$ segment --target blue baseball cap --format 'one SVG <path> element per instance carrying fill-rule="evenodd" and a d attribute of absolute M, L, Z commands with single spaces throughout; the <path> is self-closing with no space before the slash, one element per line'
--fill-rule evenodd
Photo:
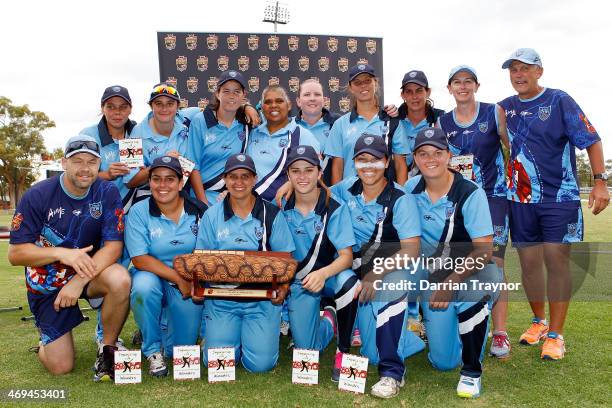
<path fill-rule="evenodd" d="M 183 177 L 183 172 L 182 167 L 179 160 L 175 157 L 169 156 L 162 156 L 153 160 L 152 164 L 149 169 L 149 179 L 153 172 L 153 170 L 157 168 L 164 167 L 174 171 L 177 175 L 180 181 Z"/>
<path fill-rule="evenodd" d="M 287 168 L 292 165 L 295 161 L 303 160 L 315 166 L 321 167 L 319 156 L 316 151 L 312 146 L 308 145 L 298 145 L 295 149 L 291 149 L 289 153 L 286 166 Z"/>
<path fill-rule="evenodd" d="M 125 100 L 131 107 L 132 103 L 128 90 L 124 87 L 119 85 L 115 85 L 106 88 L 101 98 L 101 106 L 109 99 L 115 96 L 118 96 Z"/>
<path fill-rule="evenodd" d="M 419 70 L 411 70 L 405 74 L 403 78 L 402 83 L 401 89 L 403 89 L 406 84 L 410 83 L 414 83 L 423 87 L 428 88 L 428 80 L 424 72 Z"/>
<path fill-rule="evenodd" d="M 240 153 L 230 156 L 226 161 L 223 174 L 225 175 L 237 169 L 247 169 L 256 175 L 256 168 L 253 160 L 250 156 L 245 154 Z"/>
<path fill-rule="evenodd" d="M 218 80 L 217 85 L 217 90 L 225 83 L 231 80 L 237 81 L 241 85 L 243 89 L 246 89 L 246 82 L 244 76 L 240 72 L 233 70 L 229 70 L 221 73 Z"/>
<path fill-rule="evenodd" d="M 516 60 L 522 62 L 526 64 L 535 65 L 542 67 L 542 62 L 540 57 L 538 53 L 534 49 L 530 48 L 519 48 L 511 54 L 507 60 L 502 64 L 502 69 L 506 69 L 509 68 L 513 61 Z"/>
<path fill-rule="evenodd" d="M 371 65 L 367 64 L 357 64 L 349 69 L 348 73 L 349 77 L 349 82 L 353 80 L 354 78 L 363 73 L 369 74 L 371 76 L 376 77 L 375 71 L 373 67 Z"/>
<path fill-rule="evenodd" d="M 414 145 L 413 152 L 415 152 L 421 147 L 426 145 L 430 145 L 443 150 L 449 150 L 449 146 L 445 132 L 439 128 L 427 128 L 419 131 L 416 136 Z"/>
<path fill-rule="evenodd" d="M 354 151 L 353 159 L 360 155 L 364 153 L 368 153 L 380 159 L 386 157 L 388 154 L 388 149 L 386 144 L 384 140 L 381 136 L 363 133 L 357 140 L 355 144 Z"/>
<path fill-rule="evenodd" d="M 448 84 L 450 85 L 452 78 L 457 74 L 463 72 L 467 73 L 472 76 L 477 83 L 478 83 L 477 75 L 475 69 L 467 65 L 461 65 L 454 67 L 450 72 L 448 79 Z"/>

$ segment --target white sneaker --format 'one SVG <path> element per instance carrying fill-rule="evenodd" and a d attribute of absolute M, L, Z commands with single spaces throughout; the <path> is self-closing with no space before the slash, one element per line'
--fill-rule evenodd
<path fill-rule="evenodd" d="M 290 323 L 286 321 L 281 321 L 280 328 L 280 334 L 284 336 L 288 336 L 289 335 Z"/>
<path fill-rule="evenodd" d="M 124 344 L 124 341 L 120 338 L 119 337 L 115 344 L 119 351 L 126 351 L 127 349 Z M 101 350 L 103 346 L 102 341 L 101 339 L 97 339 L 96 337 L 96 343 L 98 350 Z"/>
<path fill-rule="evenodd" d="M 462 398 L 476 398 L 480 396 L 481 388 L 481 377 L 475 378 L 462 375 L 461 374 L 459 382 L 457 386 L 457 395 Z"/>
<path fill-rule="evenodd" d="M 379 381 L 371 387 L 371 394 L 376 397 L 388 399 L 394 397 L 399 394 L 400 388 L 404 386 L 405 382 L 403 378 L 401 382 L 394 379 L 390 377 L 381 377 Z"/>
<path fill-rule="evenodd" d="M 160 352 L 157 352 L 152 354 L 147 358 L 149 362 L 149 374 L 154 377 L 160 377 L 168 375 L 168 369 L 165 362 L 164 358 Z"/>

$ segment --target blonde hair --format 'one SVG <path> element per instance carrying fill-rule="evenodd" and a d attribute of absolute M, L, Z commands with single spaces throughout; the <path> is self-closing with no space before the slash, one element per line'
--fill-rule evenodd
<path fill-rule="evenodd" d="M 319 80 L 318 80 L 314 78 L 310 78 L 300 83 L 297 94 L 299 99 L 301 95 L 303 85 L 310 83 L 314 83 L 319 85 L 321 87 L 322 93 L 323 91 L 323 87 Z"/>

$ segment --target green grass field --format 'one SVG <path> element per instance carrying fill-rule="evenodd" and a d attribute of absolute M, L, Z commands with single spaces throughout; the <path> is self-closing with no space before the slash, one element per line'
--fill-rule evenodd
<path fill-rule="evenodd" d="M 280 363 L 271 373 L 251 375 L 239 367 L 236 382 L 231 384 L 209 384 L 204 380 L 192 382 L 174 382 L 171 378 L 153 379 L 144 372 L 142 385 L 93 384 L 91 367 L 95 358 L 94 340 L 95 312 L 85 312 L 92 318 L 74 331 L 78 353 L 74 373 L 61 377 L 53 377 L 46 373 L 28 348 L 38 343 L 37 333 L 31 322 L 21 322 L 19 317 L 30 314 L 27 305 L 22 267 L 10 267 L 6 259 L 7 242 L 0 242 L 0 307 L 23 306 L 24 311 L 0 313 L 0 389 L 15 388 L 65 388 L 69 393 L 67 404 L 77 406 L 100 407 L 112 405 L 131 406 L 162 406 L 173 404 L 183 406 L 289 406 L 293 407 L 316 406 L 354 406 L 359 407 L 382 406 L 484 406 L 523 407 L 609 406 L 612 399 L 612 315 L 610 275 L 607 269 L 611 262 L 603 257 L 599 258 L 593 275 L 588 275 L 580 291 L 580 298 L 590 296 L 598 301 L 579 301 L 571 304 L 565 334 L 568 351 L 565 359 L 559 362 L 546 362 L 539 360 L 539 348 L 519 346 L 516 340 L 529 323 L 531 315 L 526 302 L 510 302 L 508 325 L 513 346 L 512 357 L 504 362 L 487 357 L 484 364 L 483 395 L 476 401 L 461 401 L 454 395 L 459 371 L 439 372 L 430 367 L 425 352 L 407 359 L 407 382 L 399 397 L 389 401 L 378 400 L 368 395 L 354 395 L 338 391 L 329 378 L 333 353 L 329 348 L 321 357 L 320 385 L 313 387 L 291 385 L 290 352 L 286 350 L 287 340 L 282 339 Z M 586 241 L 612 243 L 612 211 L 596 217 L 585 211 Z M 122 333 L 124 339 L 129 340 L 135 328 L 134 320 L 130 317 Z M 370 367 L 367 389 L 378 379 L 375 367 Z M 516 268 L 510 266 L 509 281 L 517 281 Z M 1 215 L 0 226 L 10 223 L 10 216 Z"/>

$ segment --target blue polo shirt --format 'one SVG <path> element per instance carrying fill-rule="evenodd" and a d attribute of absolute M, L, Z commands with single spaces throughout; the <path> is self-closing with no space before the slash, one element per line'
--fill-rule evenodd
<path fill-rule="evenodd" d="M 92 256 L 107 241 L 123 241 L 124 226 L 123 209 L 118 190 L 113 183 L 97 178 L 84 196 L 78 197 L 71 195 L 63 185 L 64 173 L 37 183 L 25 192 L 18 205 L 11 224 L 10 244 L 32 243 L 40 247 L 83 248 L 93 244 L 94 248 L 88 255 Z M 31 293 L 44 294 L 56 292 L 69 282 L 77 273 L 71 268 L 58 262 L 42 266 L 25 268 L 26 286 Z"/>
<path fill-rule="evenodd" d="M 421 130 L 430 126 L 426 118 L 421 121 L 415 126 L 408 118 L 400 119 L 397 129 L 396 129 L 393 137 L 394 145 L 393 153 L 404 155 L 406 156 L 406 162 L 409 168 L 413 162 L 413 154 L 414 144 L 417 133 Z"/>
<path fill-rule="evenodd" d="M 254 159 L 258 178 L 255 190 L 263 199 L 272 201 L 279 187 L 287 181 L 285 166 L 288 150 L 299 145 L 310 145 L 319 153 L 321 149 L 319 142 L 311 132 L 297 125 L 295 121 L 290 121 L 286 126 L 278 130 L 272 134 L 269 133 L 267 126 L 263 124 L 254 129 L 249 137 L 246 153 Z"/>
<path fill-rule="evenodd" d="M 206 205 L 194 198 L 188 197 L 185 193 L 180 193 L 184 201 L 182 213 L 177 223 L 165 216 L 161 211 L 153 198 L 149 197 L 135 204 L 131 209 L 127 224 L 125 243 L 132 258 L 143 255 L 149 255 L 159 260 L 169 267 L 173 268 L 173 258 L 178 255 L 192 253 L 196 244 L 200 221 L 206 209 Z"/>
<path fill-rule="evenodd" d="M 425 181 L 420 174 L 408 180 L 404 187 L 406 192 L 416 200 L 418 211 L 413 214 L 418 214 L 422 230 L 421 243 L 421 251 L 426 256 L 431 256 L 436 250 L 439 242 L 470 242 L 474 239 L 494 234 L 486 195 L 483 189 L 473 182 L 465 179 L 458 173 L 454 173 L 454 179 L 451 187 L 447 195 L 432 203 L 425 189 Z M 450 237 L 444 234 L 451 233 Z"/>
<path fill-rule="evenodd" d="M 283 213 L 287 221 L 296 249 L 293 257 L 299 262 L 306 258 L 317 235 L 322 232 L 333 247 L 326 245 L 326 241 L 322 239 L 321 252 L 333 252 L 324 254 L 333 260 L 338 256 L 337 250 L 351 247 L 356 244 L 352 228 L 350 228 L 351 220 L 348 208 L 331 197 L 326 207 L 326 192 L 322 189 L 315 209 L 305 216 L 295 207 L 295 195 L 293 195 L 283 207 Z M 324 226 L 325 213 L 327 216 Z"/>
<path fill-rule="evenodd" d="M 80 133 L 88 135 L 96 139 L 101 149 L 101 160 L 100 171 L 107 171 L 112 163 L 120 162 L 119 153 L 119 145 L 118 141 L 112 138 L 108 131 L 107 124 L 104 115 L 97 125 L 90 126 L 80 131 Z M 120 176 L 111 181 L 118 189 L 125 206 L 125 200 L 130 192 L 130 189 L 125 185 L 124 176 Z M 128 120 L 125 126 L 125 138 L 129 137 L 136 125 L 136 121 Z"/>
<path fill-rule="evenodd" d="M 373 242 L 374 234 L 377 224 L 382 222 L 383 229 L 381 242 L 395 242 L 421 235 L 421 228 L 418 218 L 414 216 L 417 212 L 415 200 L 412 196 L 405 194 L 401 186 L 394 182 L 389 182 L 381 194 L 374 200 L 365 203 L 363 195 L 363 186 L 359 177 L 350 177 L 331 187 L 334 197 L 345 203 L 349 210 L 354 233 L 357 243 L 353 250 L 358 250 L 364 243 Z"/>
<path fill-rule="evenodd" d="M 577 178 L 575 155 L 575 148 L 584 149 L 599 141 L 600 137 L 576 102 L 566 93 L 560 90 L 547 88 L 533 98 L 524 100 L 515 95 L 501 101 L 499 105 L 505 110 L 508 134 L 511 145 L 511 156 L 509 160 L 509 168 L 508 199 L 515 202 L 526 203 L 555 203 L 580 200 Z"/>
<path fill-rule="evenodd" d="M 369 121 L 360 115 L 359 115 L 355 109 L 350 112 L 345 114 L 335 121 L 323 150 L 324 155 L 342 158 L 344 162 L 343 177 L 344 179 L 352 177 L 356 175 L 353 159 L 355 143 L 360 136 L 364 133 L 385 137 L 389 131 L 389 124 L 390 120 L 387 114 L 382 110 Z M 393 137 L 392 150 L 394 151 L 399 147 L 396 137 Z"/>
<path fill-rule="evenodd" d="M 196 249 L 260 251 L 265 249 L 273 251 L 291 252 L 296 250 L 286 221 L 279 209 L 270 203 L 265 201 L 258 196 L 252 211 L 244 220 L 233 213 L 229 200 L 228 194 L 221 204 L 211 207 L 204 215 L 198 234 L 196 245 Z M 266 237 L 265 230 L 262 222 L 265 208 L 266 224 L 272 225 Z M 266 240 L 264 245 L 264 235 Z"/>
<path fill-rule="evenodd" d="M 322 110 L 322 116 L 315 124 L 311 125 L 302 119 L 302 111 L 300 110 L 294 119 L 295 123 L 304 128 L 308 130 L 315 136 L 318 141 L 320 146 L 324 147 L 328 138 L 331 129 L 334 123 L 340 116 L 336 113 L 331 112 L 324 107 Z"/>
<path fill-rule="evenodd" d="M 504 163 L 501 140 L 498 133 L 498 112 L 496 104 L 483 103 L 477 102 L 475 116 L 469 123 L 463 124 L 457 122 L 454 110 L 443 115 L 438 120 L 438 125 L 446 133 L 449 144 L 449 148 L 453 155 L 461 155 L 472 154 L 474 159 L 473 164 L 473 180 L 484 190 L 488 197 L 507 197 L 507 190 L 504 169 Z"/>
<path fill-rule="evenodd" d="M 168 137 L 155 133 L 149 124 L 149 120 L 153 117 L 153 113 L 149 112 L 145 118 L 135 127 L 130 135 L 130 138 L 142 138 L 144 162 L 145 167 L 149 167 L 155 158 L 163 156 L 168 152 L 174 150 L 178 151 L 181 155 L 185 156 L 187 149 L 188 134 L 190 120 L 179 113 L 175 117 L 173 130 L 170 136 Z M 132 169 L 124 178 L 124 182 L 127 183 L 138 173 L 139 169 Z"/>

